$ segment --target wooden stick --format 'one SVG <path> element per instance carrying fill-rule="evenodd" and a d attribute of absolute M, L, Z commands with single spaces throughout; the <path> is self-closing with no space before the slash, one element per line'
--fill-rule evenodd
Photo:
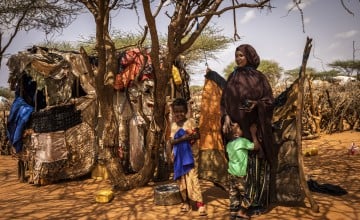
<path fill-rule="evenodd" d="M 304 190 L 306 196 L 310 203 L 312 211 L 318 213 L 319 211 L 319 206 L 313 198 L 306 181 L 304 171 L 304 167 L 302 149 L 302 114 L 303 108 L 304 86 L 305 76 L 307 61 L 311 50 L 312 44 L 311 45 L 312 39 L 308 37 L 305 46 L 303 55 L 302 64 L 299 72 L 298 95 L 297 101 L 298 101 L 297 105 L 296 114 L 296 140 L 298 147 L 298 152 L 299 172 L 300 182 Z"/>

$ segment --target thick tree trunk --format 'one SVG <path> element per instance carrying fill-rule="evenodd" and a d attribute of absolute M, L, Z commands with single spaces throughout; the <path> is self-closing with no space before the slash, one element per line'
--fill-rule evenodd
<path fill-rule="evenodd" d="M 117 68 L 117 63 L 114 43 L 111 40 L 108 29 L 109 21 L 109 8 L 105 1 L 98 1 L 98 8 L 92 8 L 92 5 L 89 5 L 90 9 L 94 16 L 96 24 L 96 48 L 98 55 L 98 66 L 95 75 L 95 80 L 98 108 L 96 132 L 99 154 L 99 159 L 104 160 L 111 180 L 115 188 L 123 190 L 127 190 L 133 188 L 144 185 L 152 178 L 154 170 L 154 161 L 156 149 L 158 145 L 160 135 L 155 127 L 150 125 L 147 136 L 146 143 L 147 143 L 145 157 L 144 167 L 136 174 L 127 176 L 125 175 L 117 152 L 118 146 L 118 125 L 113 108 L 113 99 L 114 91 L 112 86 L 114 79 L 114 74 Z M 158 115 L 157 119 L 162 118 Z"/>

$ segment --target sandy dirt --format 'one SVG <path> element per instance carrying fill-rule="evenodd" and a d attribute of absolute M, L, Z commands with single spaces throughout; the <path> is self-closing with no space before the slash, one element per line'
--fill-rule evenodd
<path fill-rule="evenodd" d="M 229 203 L 227 193 L 220 188 L 207 181 L 201 181 L 205 201 L 207 205 L 208 217 L 199 217 L 196 210 L 185 213 L 179 212 L 179 205 L 164 206 L 154 205 L 154 186 L 165 183 L 151 183 L 147 186 L 124 192 L 117 191 L 113 200 L 108 203 L 96 203 L 95 198 L 97 190 L 111 188 L 109 181 L 87 178 L 71 181 L 65 181 L 58 183 L 39 187 L 26 183 L 20 183 L 17 177 L 17 161 L 10 156 L 0 156 L 0 219 L 152 219 L 160 220 L 165 219 L 229 219 L 228 207 Z M 320 209 L 319 213 L 312 212 L 308 201 L 306 199 L 303 207 L 295 207 L 277 206 L 273 207 L 266 213 L 260 216 L 253 216 L 252 219 L 278 219 L 282 220 L 295 219 L 328 219 L 333 220 L 360 219 L 360 165 L 359 161 L 360 155 L 347 155 L 347 151 L 352 141 L 360 147 L 360 132 L 351 131 L 329 135 L 323 135 L 316 140 L 303 140 L 303 148 L 310 148 L 317 145 L 319 154 L 315 156 L 304 157 L 305 174 L 310 176 L 319 183 L 327 183 L 341 186 L 348 191 L 348 195 L 338 196 L 333 196 L 321 193 L 312 193 Z"/>

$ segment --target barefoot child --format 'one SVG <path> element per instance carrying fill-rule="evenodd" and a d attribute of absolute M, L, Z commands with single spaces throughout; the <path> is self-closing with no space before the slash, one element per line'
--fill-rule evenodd
<path fill-rule="evenodd" d="M 238 123 L 231 123 L 230 128 L 230 132 L 227 137 L 228 141 L 226 145 L 226 149 L 228 157 L 228 169 L 229 191 L 230 209 L 231 219 L 248 219 L 251 217 L 247 215 L 247 210 L 251 204 L 251 202 L 247 193 L 246 179 L 248 156 L 248 150 L 258 150 L 260 147 L 259 143 L 256 137 L 256 130 L 257 132 L 256 124 L 252 124 L 250 128 L 251 135 L 254 142 L 242 137 L 243 133 Z"/>
<path fill-rule="evenodd" d="M 174 179 L 178 181 L 180 192 L 183 199 L 183 202 L 181 206 L 181 211 L 185 212 L 190 211 L 189 200 L 195 201 L 200 215 L 207 215 L 204 204 L 198 177 L 197 168 L 197 157 L 198 149 L 195 141 L 200 138 L 198 130 L 195 126 L 194 120 L 185 118 L 188 111 L 187 103 L 185 99 L 178 98 L 172 103 L 173 119 L 174 119 L 171 125 L 171 139 L 170 143 L 173 147 L 172 154 L 174 161 Z"/>

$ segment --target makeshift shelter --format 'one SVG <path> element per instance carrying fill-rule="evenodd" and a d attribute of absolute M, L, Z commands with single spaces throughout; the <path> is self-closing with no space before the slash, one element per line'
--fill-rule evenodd
<path fill-rule="evenodd" d="M 10 71 L 9 81 L 11 89 L 15 91 L 16 97 L 11 107 L 7 130 L 9 139 L 15 148 L 19 159 L 19 174 L 23 181 L 25 171 L 24 163 L 28 164 L 30 176 L 29 182 L 41 184 L 42 180 L 49 182 L 58 180 L 75 178 L 86 174 L 91 171 L 95 163 L 95 158 L 97 151 L 95 141 L 94 128 L 95 124 L 94 120 L 96 115 L 95 109 L 96 101 L 95 91 L 83 56 L 78 52 L 67 52 L 34 46 L 28 50 L 11 56 L 7 64 Z"/>
<path fill-rule="evenodd" d="M 41 184 L 41 180 L 48 182 L 79 177 L 92 171 L 97 163 L 101 164 L 102 158 L 98 148 L 102 147 L 101 141 L 95 137 L 96 118 L 106 113 L 99 112 L 93 80 L 92 72 L 96 72 L 97 66 L 97 57 L 90 57 L 74 51 L 62 51 L 35 46 L 25 51 L 11 56 L 7 64 L 10 71 L 9 81 L 12 90 L 16 91 L 16 98 L 12 106 L 12 114 L 9 123 L 8 135 L 19 157 L 20 177 L 24 178 L 24 163 L 28 164 L 30 175 L 30 182 Z M 146 133 L 153 113 L 154 99 L 154 85 L 151 61 L 148 52 L 134 48 L 118 53 L 119 68 L 114 81 L 113 107 L 119 131 L 119 154 L 125 173 L 137 172 L 143 167 L 146 139 Z M 180 96 L 190 100 L 190 95 L 188 82 L 189 78 L 182 61 L 178 60 L 174 64 L 174 69 L 178 71 L 182 80 L 181 84 L 174 84 L 174 80 L 169 80 L 169 101 Z M 17 115 L 18 111 L 27 114 Z M 160 158 L 164 159 L 164 152 Z M 166 164 L 163 159 L 161 164 Z M 158 169 L 158 174 L 163 174 Z M 88 68 L 93 68 L 91 72 Z"/>

